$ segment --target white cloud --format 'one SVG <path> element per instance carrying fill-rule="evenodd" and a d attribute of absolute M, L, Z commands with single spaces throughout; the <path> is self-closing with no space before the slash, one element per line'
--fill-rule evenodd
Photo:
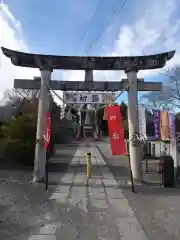
<path fill-rule="evenodd" d="M 128 56 L 133 55 L 153 54 L 176 49 L 175 57 L 171 60 L 166 63 L 168 67 L 174 66 L 176 64 L 180 64 L 180 45 L 178 40 L 177 35 L 180 29 L 180 18 L 175 20 L 173 18 L 175 12 L 177 8 L 178 0 L 158 1 L 153 0 L 151 1 L 147 1 L 147 5 L 146 9 L 133 24 L 129 25 L 125 25 L 121 26 L 120 31 L 118 38 L 115 43 L 113 51 L 113 55 L 124 55 Z M 142 77 L 149 75 L 153 73 L 158 70 L 151 70 L 149 71 L 140 71 L 138 75 Z"/>
<path fill-rule="evenodd" d="M 0 46 L 6 47 L 15 50 L 24 51 L 28 52 L 29 51 L 23 32 L 20 21 L 19 21 L 15 18 L 6 4 L 2 3 L 0 3 Z M 32 78 L 35 76 L 39 76 L 39 70 L 35 69 L 27 68 L 23 68 L 17 67 L 11 64 L 10 60 L 3 55 L 1 50 L 0 53 L 0 82 L 1 86 L 0 91 L 0 99 L 2 99 L 4 94 L 4 90 L 8 88 L 12 89 L 13 85 L 13 82 L 14 78 Z"/>
<path fill-rule="evenodd" d="M 175 57 L 167 63 L 167 67 L 171 67 L 176 64 L 180 64 L 180 45 L 178 37 L 180 36 L 180 16 L 174 20 L 174 16 L 179 0 L 170 0 L 166 1 L 162 0 L 156 1 L 157 0 L 146 1 L 145 10 L 142 11 L 140 10 L 141 6 L 137 4 L 137 16 L 135 20 L 130 24 L 125 24 L 120 26 L 120 30 L 116 40 L 115 40 L 113 48 L 109 51 L 104 53 L 104 55 L 111 56 L 117 56 L 144 55 L 153 54 L 176 49 Z M 123 77 L 126 75 L 121 71 L 111 71 L 105 72 L 95 72 L 94 76 L 95 80 L 103 80 L 110 81 L 112 80 L 119 81 L 121 77 Z M 84 72 L 77 71 L 72 73 L 68 79 L 76 81 L 80 79 L 84 80 Z M 160 70 L 151 70 L 149 71 L 140 71 L 138 74 L 139 77 L 144 77 L 153 74 Z M 63 78 L 67 78 L 67 73 L 64 73 Z M 135 13 L 136 9 L 133 10 Z"/>

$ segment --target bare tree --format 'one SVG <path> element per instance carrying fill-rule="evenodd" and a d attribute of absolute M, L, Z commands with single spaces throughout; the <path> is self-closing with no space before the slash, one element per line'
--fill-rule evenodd
<path fill-rule="evenodd" d="M 14 89 L 14 88 L 11 90 L 7 89 L 4 93 L 4 97 L 6 100 L 5 108 L 6 107 L 11 109 L 13 116 L 18 116 L 23 114 L 36 115 L 37 113 L 38 104 L 40 91 L 38 90 L 34 90 L 18 89 Z"/>
<path fill-rule="evenodd" d="M 140 97 L 141 104 L 142 102 L 144 106 L 150 108 L 162 110 L 166 110 L 173 109 L 174 107 L 170 101 L 171 93 L 171 91 L 169 94 L 169 90 L 165 88 L 164 88 L 162 92 L 152 92 L 142 95 L 141 99 Z"/>
<path fill-rule="evenodd" d="M 161 92 L 151 92 L 147 94 L 145 94 L 141 97 L 141 101 L 145 104 L 143 105 L 148 105 L 156 109 L 165 110 L 169 110 L 180 109 L 180 66 L 176 66 L 175 68 L 167 69 L 163 72 L 161 73 L 165 78 L 165 83 Z"/>
<path fill-rule="evenodd" d="M 17 102 L 22 101 L 22 99 L 26 99 L 27 101 L 31 102 L 37 99 L 39 99 L 40 90 L 21 89 L 14 89 L 14 88 L 11 90 L 7 89 L 4 93 L 4 95 L 8 102 L 14 103 Z"/>
<path fill-rule="evenodd" d="M 164 74 L 167 78 L 167 87 L 169 90 L 170 95 L 169 96 L 169 102 L 177 108 L 180 109 L 180 66 L 176 66 L 175 68 L 167 69 Z"/>

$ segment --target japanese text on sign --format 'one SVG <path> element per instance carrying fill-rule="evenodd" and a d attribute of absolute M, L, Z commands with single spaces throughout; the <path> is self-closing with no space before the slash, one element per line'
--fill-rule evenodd
<path fill-rule="evenodd" d="M 110 120 L 116 120 L 116 116 L 110 116 L 110 118 L 109 116 Z"/>
<path fill-rule="evenodd" d="M 116 132 L 112 134 L 112 139 L 117 140 L 121 139 L 120 138 L 120 134 Z"/>
<path fill-rule="evenodd" d="M 80 93 L 66 92 L 64 95 L 64 100 L 69 103 L 101 103 L 103 102 L 103 98 L 102 93 L 96 93 L 98 94 L 90 93 Z"/>

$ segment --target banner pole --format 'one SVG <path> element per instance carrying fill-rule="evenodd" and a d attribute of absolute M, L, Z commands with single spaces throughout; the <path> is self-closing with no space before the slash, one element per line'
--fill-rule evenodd
<path fill-rule="evenodd" d="M 146 173 L 148 173 L 148 162 L 147 157 L 145 161 L 146 169 Z"/>
<path fill-rule="evenodd" d="M 45 116 L 47 117 L 46 126 L 47 130 L 46 128 L 46 139 L 45 137 L 46 142 L 44 146 L 45 150 L 46 150 L 46 154 L 45 157 L 46 155 L 45 168 L 45 191 L 48 191 L 48 178 L 49 174 L 48 176 L 49 168 L 48 170 L 49 165 L 48 162 L 50 155 L 51 151 L 50 153 L 51 144 L 50 146 L 51 132 L 51 122 L 50 113 L 48 112 L 49 113 Z"/>
<path fill-rule="evenodd" d="M 128 154 L 129 166 L 130 172 L 131 182 L 132 192 L 137 193 L 135 192 L 134 183 L 132 171 L 130 157 L 129 152 Z"/>
<path fill-rule="evenodd" d="M 46 150 L 46 159 L 45 172 L 46 175 L 45 180 L 45 191 L 48 191 L 48 170 L 49 172 L 48 165 L 48 158 L 49 158 L 48 154 L 48 150 Z"/>

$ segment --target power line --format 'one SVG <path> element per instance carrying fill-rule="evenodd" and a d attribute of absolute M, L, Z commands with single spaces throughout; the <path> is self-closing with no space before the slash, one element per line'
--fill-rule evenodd
<path fill-rule="evenodd" d="M 81 35 L 83 36 L 81 36 L 79 41 L 81 42 L 84 38 L 88 31 L 88 30 L 92 23 L 94 19 L 97 15 L 99 11 L 101 8 L 102 3 L 104 3 L 104 0 L 100 0 L 98 5 L 93 15 L 93 16 L 84 30 L 83 34 Z"/>
<path fill-rule="evenodd" d="M 111 24 L 115 16 L 122 10 L 124 6 L 127 2 L 127 0 L 122 0 L 117 4 L 116 4 L 110 12 L 109 16 L 104 22 L 101 26 L 99 32 L 95 35 L 97 36 L 93 36 L 92 40 L 91 40 L 89 45 L 88 46 L 86 51 L 91 49 L 99 40 L 105 32 L 107 29 Z M 100 1 L 100 2 L 93 16 L 93 18 L 94 18 L 99 10 L 103 1 Z M 82 41 L 87 32 L 88 28 L 87 26 L 84 31 L 84 34 L 81 36 L 80 41 Z M 114 101 L 129 87 L 129 83 L 128 86 L 116 97 Z M 62 101 L 63 101 L 63 99 L 51 89 L 52 92 Z M 72 70 L 69 76 L 69 78 L 72 74 Z M 91 19 L 90 24 L 92 21 Z M 89 27 L 89 24 L 88 25 Z"/>
<path fill-rule="evenodd" d="M 91 49 L 99 40 L 105 32 L 107 29 L 111 24 L 115 16 L 117 16 L 117 14 L 121 11 L 128 0 L 122 0 L 116 4 L 115 5 L 111 10 L 110 13 L 104 22 L 101 24 L 99 32 L 96 32 L 96 33 L 91 40 L 85 51 L 87 54 L 87 51 Z M 72 74 L 72 70 L 69 76 L 69 78 Z"/>
<path fill-rule="evenodd" d="M 115 17 L 116 17 L 118 13 L 122 10 L 124 6 L 127 1 L 128 0 L 122 0 L 118 3 L 120 4 L 115 5 L 113 9 L 111 11 L 108 18 L 107 18 L 101 26 L 100 30 L 99 31 L 96 35 L 97 36 L 93 37 L 86 51 L 92 48 L 99 40 L 103 35 L 107 29 L 111 24 L 114 18 Z"/>
<path fill-rule="evenodd" d="M 93 15 L 85 28 L 80 38 L 79 37 L 78 45 L 82 42 L 87 33 L 89 28 L 91 25 L 93 21 L 96 17 L 98 13 L 101 8 L 101 7 L 104 2 L 104 0 L 100 0 L 98 5 Z M 73 70 L 69 71 L 69 78 L 72 74 L 72 71 Z"/>
<path fill-rule="evenodd" d="M 102 26 L 99 33 L 97 34 L 95 38 L 94 37 L 88 47 L 88 49 L 92 48 L 92 47 L 102 36 L 105 32 L 112 22 L 113 18 L 114 17 L 122 10 L 124 6 L 127 2 L 127 0 L 122 1 L 117 5 L 119 6 L 115 6 L 112 10 L 109 16 L 111 17 L 105 21 L 107 22 L 105 22 Z M 129 85 L 125 87 L 121 93 L 117 95 L 117 96 L 114 100 L 114 101 L 118 100 L 116 99 L 121 96 L 124 92 L 125 91 L 129 88 L 130 84 L 127 84 Z"/>

